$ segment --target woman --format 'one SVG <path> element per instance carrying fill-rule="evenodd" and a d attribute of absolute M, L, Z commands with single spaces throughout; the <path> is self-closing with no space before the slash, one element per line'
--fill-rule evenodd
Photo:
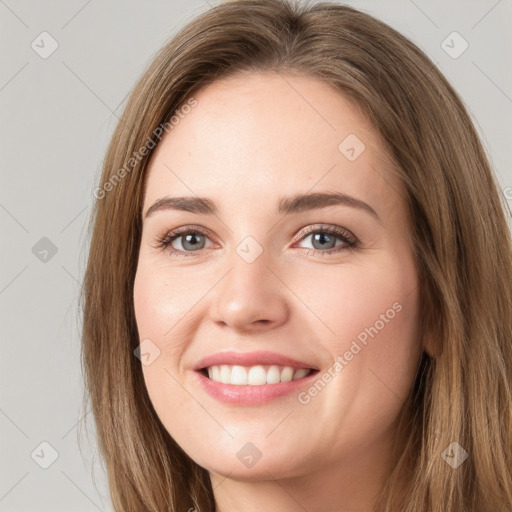
<path fill-rule="evenodd" d="M 158 54 L 133 91 L 108 149 L 98 189 L 89 259 L 84 285 L 83 362 L 102 455 L 106 463 L 113 503 L 118 511 L 306 510 L 311 511 L 512 511 L 512 254 L 510 236 L 494 176 L 471 121 L 459 97 L 428 58 L 414 44 L 382 22 L 352 8 L 334 4 L 300 4 L 277 0 L 242 0 L 216 6 L 187 25 Z"/>

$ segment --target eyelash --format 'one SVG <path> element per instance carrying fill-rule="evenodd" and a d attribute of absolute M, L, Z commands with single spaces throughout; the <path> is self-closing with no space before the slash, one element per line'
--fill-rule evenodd
<path fill-rule="evenodd" d="M 344 251 L 350 251 L 355 249 L 358 245 L 358 240 L 352 233 L 342 228 L 331 226 L 315 226 L 302 233 L 299 242 L 311 234 L 322 233 L 337 237 L 346 245 L 341 247 L 335 247 L 325 251 L 314 249 L 304 249 L 308 255 L 310 254 L 323 256 L 330 255 Z M 186 234 L 199 234 L 208 237 L 208 233 L 202 229 L 190 226 L 183 226 L 167 233 L 163 236 L 157 238 L 156 243 L 156 247 L 163 251 L 167 250 L 172 256 L 185 258 L 196 257 L 201 250 L 193 251 L 185 251 L 174 249 L 168 249 L 174 240 Z"/>

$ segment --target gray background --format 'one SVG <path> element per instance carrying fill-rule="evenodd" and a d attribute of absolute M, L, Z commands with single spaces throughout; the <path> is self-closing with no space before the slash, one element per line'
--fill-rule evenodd
<path fill-rule="evenodd" d="M 1 448 L 0 459 L 0 512 L 113 510 L 108 497 L 105 475 L 98 457 L 91 414 L 81 417 L 82 381 L 79 362 L 80 330 L 77 313 L 77 294 L 85 266 L 88 245 L 86 227 L 105 149 L 127 94 L 152 56 L 183 24 L 215 3 L 204 0 L 184 1 L 58 0 L 54 1 L 0 0 L 0 152 L 1 158 L 0 221 L 2 244 L 0 271 L 0 305 L 2 341 L 0 409 Z M 508 201 L 512 204 L 511 138 L 512 132 L 512 72 L 510 67 L 512 0 L 436 1 L 419 0 L 377 1 L 345 2 L 376 15 L 412 39 L 433 59 L 464 99 L 476 123 Z M 58 44 L 57 50 L 45 60 L 39 55 L 52 49 L 50 36 L 39 36 L 46 30 Z M 446 39 L 455 30 L 470 44 L 466 51 L 456 58 L 464 43 L 457 36 Z M 79 424 L 89 424 L 90 437 L 80 436 Z"/>

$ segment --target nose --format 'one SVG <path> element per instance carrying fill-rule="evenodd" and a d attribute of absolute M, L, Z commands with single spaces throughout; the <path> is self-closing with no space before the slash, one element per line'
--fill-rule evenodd
<path fill-rule="evenodd" d="M 212 290 L 211 320 L 222 326 L 228 326 L 240 332 L 262 331 L 275 328 L 284 323 L 289 316 L 288 289 L 274 269 L 269 268 L 267 259 L 264 251 L 257 259 L 250 263 L 246 262 L 235 252 L 230 260 L 230 269 L 222 280 Z"/>

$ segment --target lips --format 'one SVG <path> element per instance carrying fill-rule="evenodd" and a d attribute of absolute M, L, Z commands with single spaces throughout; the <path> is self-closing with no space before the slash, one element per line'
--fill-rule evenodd
<path fill-rule="evenodd" d="M 231 352 L 218 353 L 201 359 L 194 367 L 197 382 L 210 396 L 222 402 L 243 405 L 261 405 L 283 396 L 291 394 L 310 384 L 311 380 L 315 378 L 318 368 L 315 364 L 297 360 L 281 354 L 266 351 L 249 353 Z"/>

